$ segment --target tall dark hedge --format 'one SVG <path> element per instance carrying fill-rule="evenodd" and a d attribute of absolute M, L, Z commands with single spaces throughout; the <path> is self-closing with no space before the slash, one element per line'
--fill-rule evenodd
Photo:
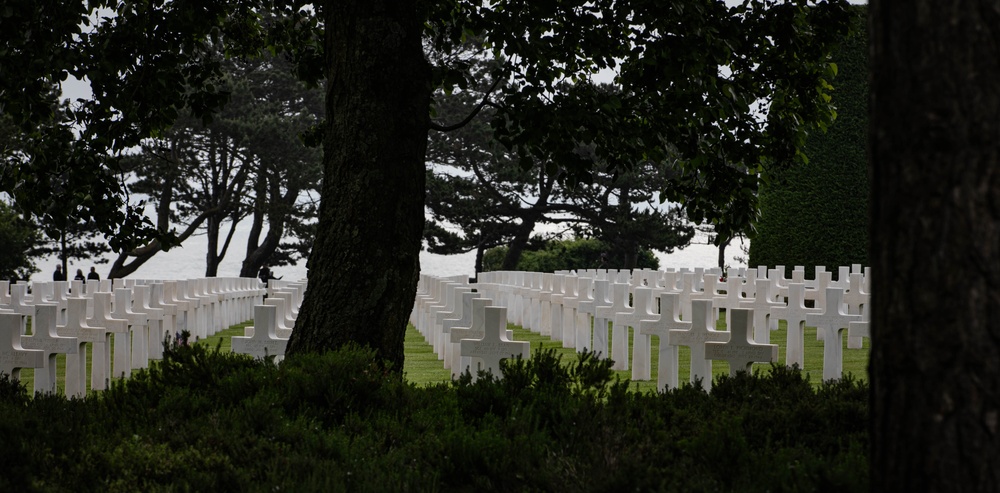
<path fill-rule="evenodd" d="M 831 270 L 837 266 L 868 263 L 868 205 L 869 187 L 866 151 L 867 140 L 868 60 L 868 39 L 866 28 L 867 6 L 857 6 L 852 33 L 833 55 L 839 71 L 833 82 L 833 101 L 837 108 L 837 118 L 827 131 L 810 136 L 805 151 L 809 159 L 809 164 L 790 166 L 776 182 L 761 188 L 760 197 L 761 218 L 751 242 L 749 266 L 804 265 L 808 276 L 813 276 L 814 266 L 821 265 Z"/>
<path fill-rule="evenodd" d="M 608 269 L 621 269 L 625 267 L 625 258 L 621 252 L 617 252 L 605 242 L 595 239 L 535 241 L 529 244 L 519 260 L 515 270 L 535 272 L 554 272 L 560 270 Z M 508 247 L 502 246 L 488 249 L 484 255 L 483 266 L 484 271 L 500 270 Z M 652 250 L 640 248 L 636 268 L 659 269 L 659 262 Z"/>

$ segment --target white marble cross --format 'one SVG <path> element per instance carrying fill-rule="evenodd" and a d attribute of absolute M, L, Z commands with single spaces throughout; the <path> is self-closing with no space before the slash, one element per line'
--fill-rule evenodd
<path fill-rule="evenodd" d="M 692 306 L 691 330 L 671 330 L 668 334 L 668 344 L 678 346 L 689 346 L 691 355 L 690 360 L 690 381 L 694 384 L 697 378 L 702 378 L 702 387 L 707 391 L 711 389 L 712 381 L 712 361 L 705 356 L 705 345 L 710 342 L 726 342 L 729 338 L 729 333 L 716 330 L 716 323 L 715 312 L 710 300 L 693 300 Z"/>
<path fill-rule="evenodd" d="M 276 325 L 275 329 L 276 335 L 280 338 L 289 338 L 293 329 L 294 321 L 289 319 L 287 315 L 286 305 L 289 300 L 286 298 L 278 296 L 271 296 L 264 300 L 262 304 L 275 307 L 276 311 Z"/>
<path fill-rule="evenodd" d="M 597 280 L 594 284 L 593 319 L 593 343 L 592 350 L 597 353 L 599 359 L 610 359 L 608 332 L 609 319 L 608 315 L 614 314 L 609 310 L 613 304 L 613 300 L 612 281 L 606 280 Z"/>
<path fill-rule="evenodd" d="M 85 319 L 88 301 L 84 298 L 68 298 L 67 303 L 67 320 L 65 326 L 57 326 L 57 331 L 60 336 L 78 338 L 79 348 L 76 354 L 67 354 L 65 362 L 66 366 L 65 379 L 65 392 L 68 397 L 83 397 L 86 393 L 86 386 L 88 362 L 86 347 L 86 343 L 91 343 L 94 348 L 99 344 L 104 346 L 110 343 L 110 335 L 104 327 L 90 326 Z M 103 361 L 98 361 L 95 355 L 93 363 L 93 376 L 95 379 L 102 368 Z M 100 376 L 100 380 L 104 381 L 103 372 Z"/>
<path fill-rule="evenodd" d="M 472 363 L 471 358 L 461 354 L 461 341 L 465 339 L 482 340 L 485 336 L 485 308 L 493 305 L 492 300 L 485 298 L 477 298 L 472 299 L 471 314 L 471 324 L 467 327 L 453 327 L 450 333 L 451 343 L 458 345 L 458 350 L 452 352 L 452 365 L 451 363 L 452 378 L 456 378 L 470 367 Z"/>
<path fill-rule="evenodd" d="M 541 285 L 537 294 L 539 302 L 539 312 L 536 317 L 538 321 L 535 331 L 542 335 L 551 337 L 552 333 L 551 329 L 552 313 L 552 307 L 551 298 L 554 289 L 552 285 L 554 278 L 554 274 L 548 273 L 537 274 L 537 278 L 541 280 Z"/>
<path fill-rule="evenodd" d="M 577 294 L 578 276 L 571 274 L 565 274 L 562 281 L 563 287 L 563 292 L 561 296 L 557 298 L 561 305 L 562 309 L 560 320 L 562 327 L 559 332 L 561 336 L 562 347 L 567 348 L 576 348 L 576 310 L 578 306 Z"/>
<path fill-rule="evenodd" d="M 804 295 L 806 286 L 802 283 L 789 283 L 786 287 L 788 294 L 788 302 L 786 307 L 774 307 L 771 311 L 772 318 L 779 320 L 785 320 L 787 324 L 786 345 L 786 359 L 785 364 L 789 366 L 798 365 L 800 369 L 804 369 L 804 328 L 807 315 L 821 313 L 819 309 L 806 307 Z"/>
<path fill-rule="evenodd" d="M 231 342 L 233 352 L 250 355 L 258 359 L 274 356 L 276 361 L 280 360 L 284 356 L 287 345 L 288 339 L 278 337 L 275 332 L 278 316 L 277 307 L 270 305 L 256 305 L 254 309 L 254 326 L 245 328 L 245 336 L 233 336 Z"/>
<path fill-rule="evenodd" d="M 115 353 L 116 373 L 118 369 L 119 354 L 129 354 L 131 359 L 129 365 L 130 369 L 148 368 L 148 344 L 149 322 L 148 317 L 144 314 L 133 311 L 132 289 L 126 288 L 116 288 L 115 292 L 113 318 L 128 320 L 131 333 L 131 342 L 129 337 L 115 337 Z"/>
<path fill-rule="evenodd" d="M 644 321 L 654 321 L 659 319 L 659 315 L 655 311 L 652 295 L 653 289 L 646 287 L 636 287 L 634 290 L 632 310 L 616 313 L 613 326 L 621 329 L 627 338 L 629 326 L 633 328 L 632 347 L 632 380 L 649 380 L 651 376 L 651 335 L 641 333 L 641 326 Z M 624 338 L 621 343 L 625 350 L 625 354 L 627 359 L 628 340 Z M 616 339 L 613 345 L 617 346 L 620 342 Z"/>
<path fill-rule="evenodd" d="M 823 332 L 824 352 L 824 359 L 823 380 L 839 379 L 842 375 L 843 360 L 842 353 L 842 330 L 847 329 L 851 322 L 861 321 L 861 315 L 847 314 L 842 302 L 843 296 L 843 289 L 837 288 L 826 288 L 826 308 L 823 314 L 808 314 L 806 320 L 806 325 L 816 327 L 818 333 Z"/>
<path fill-rule="evenodd" d="M 543 336 L 546 329 L 550 332 L 550 336 L 553 341 L 563 341 L 564 337 L 562 317 L 563 313 L 564 287 L 565 276 L 561 274 L 553 274 L 551 281 L 551 292 L 549 299 L 551 306 L 547 329 L 543 326 Z"/>
<path fill-rule="evenodd" d="M 174 336 L 173 331 L 167 332 L 165 329 L 165 320 L 168 318 L 164 309 L 153 308 L 150 303 L 151 286 L 145 285 L 136 285 L 133 289 L 133 295 L 132 310 L 137 313 L 141 313 L 146 317 L 148 325 L 148 332 L 145 334 L 147 343 L 146 355 L 148 359 L 162 359 L 164 339 L 167 334 Z"/>
<path fill-rule="evenodd" d="M 591 314 L 593 311 L 593 294 L 592 290 L 593 282 L 593 278 L 580 276 L 578 280 L 577 298 L 575 303 L 576 309 L 575 332 L 575 349 L 579 352 L 592 348 L 592 341 Z"/>
<path fill-rule="evenodd" d="M 596 307 L 596 318 L 606 320 L 600 331 L 596 319 L 594 329 L 595 349 L 599 350 L 603 347 L 606 355 L 608 348 L 606 343 L 608 334 L 607 323 L 612 321 L 611 358 L 614 362 L 612 369 L 619 371 L 629 370 L 628 335 L 627 327 L 612 323 L 621 314 L 629 314 L 633 313 L 633 307 L 629 305 L 629 283 L 613 283 L 611 287 L 611 304 L 607 306 Z M 603 336 L 605 343 L 604 347 L 599 345 L 599 339 Z"/>
<path fill-rule="evenodd" d="M 748 300 L 743 296 L 742 287 L 742 279 L 733 275 L 726 280 L 726 290 L 727 292 L 725 296 L 717 295 L 712 298 L 713 306 L 716 310 L 722 309 L 726 309 L 726 323 L 728 328 L 730 321 L 730 311 L 736 308 L 740 308 L 741 304 Z M 709 299 L 707 298 L 694 298 L 697 299 Z"/>
<path fill-rule="evenodd" d="M 461 300 L 451 318 L 444 319 L 442 323 L 443 342 L 444 352 L 443 362 L 446 369 L 450 369 L 454 358 L 454 353 L 458 351 L 457 344 L 452 339 L 450 333 L 453 327 L 469 327 L 472 323 L 472 301 L 480 296 L 479 293 L 469 291 L 461 292 Z"/>
<path fill-rule="evenodd" d="M 870 294 L 864 288 L 864 275 L 860 273 L 853 273 L 849 275 L 848 285 L 848 289 L 844 294 L 844 301 L 850 314 L 863 314 L 868 310 L 870 302 Z M 849 330 L 848 337 L 848 348 L 855 349 L 863 348 L 862 336 L 853 336 Z"/>
<path fill-rule="evenodd" d="M 741 302 L 739 308 L 753 310 L 754 317 L 753 322 L 753 339 L 757 342 L 763 344 L 769 344 L 769 333 L 772 328 L 776 330 L 777 326 L 770 323 L 771 310 L 785 307 L 785 303 L 771 300 L 770 292 L 771 282 L 765 279 L 755 279 L 755 298 Z"/>
<path fill-rule="evenodd" d="M 128 327 L 129 323 L 127 319 L 116 319 L 111 316 L 111 292 L 95 292 L 93 296 L 93 312 L 87 323 L 92 326 L 102 327 L 108 332 L 114 334 L 114 371 L 111 366 L 112 349 L 111 345 L 96 344 L 92 346 L 92 389 L 103 390 L 107 388 L 108 379 L 116 374 L 120 377 L 125 377 L 131 375 L 131 366 L 128 341 L 130 336 Z"/>
<path fill-rule="evenodd" d="M 477 358 L 483 361 L 477 370 L 489 371 L 498 379 L 502 378 L 499 361 L 518 356 L 526 359 L 530 357 L 530 343 L 521 341 L 512 341 L 507 338 L 506 319 L 506 307 L 484 307 L 484 338 L 479 340 L 466 339 L 461 341 L 461 357 Z M 478 378 L 478 371 L 473 373 L 473 379 Z"/>
<path fill-rule="evenodd" d="M 647 337 L 655 335 L 659 338 L 658 375 L 658 390 L 662 391 L 678 387 L 679 369 L 678 345 L 670 344 L 670 331 L 689 332 L 692 322 L 680 320 L 680 293 L 666 292 L 660 294 L 660 313 L 656 319 L 644 320 L 640 322 L 639 332 Z"/>
<path fill-rule="evenodd" d="M 56 324 L 59 307 L 54 304 L 35 304 L 35 316 L 32 319 L 32 337 L 22 337 L 21 344 L 24 349 L 33 349 L 43 351 L 44 355 L 43 367 L 38 369 L 34 373 L 34 392 L 56 393 L 56 355 L 77 353 L 79 344 L 77 338 L 58 336 Z"/>
<path fill-rule="evenodd" d="M 10 375 L 12 379 L 18 379 L 20 370 L 26 368 L 37 368 L 36 373 L 43 368 L 45 361 L 45 355 L 43 351 L 25 349 L 21 344 L 22 337 L 21 330 L 23 323 L 23 315 L 10 312 L 0 312 L 0 372 Z"/>
<path fill-rule="evenodd" d="M 848 332 L 848 347 L 854 349 L 851 345 L 851 337 L 856 338 L 860 340 L 871 337 L 870 330 L 870 305 L 865 303 L 863 310 L 861 321 L 853 321 L 849 323 Z M 859 345 L 857 348 L 863 347 Z"/>
<path fill-rule="evenodd" d="M 764 363 L 776 362 L 778 358 L 778 346 L 773 344 L 758 344 L 752 339 L 753 327 L 752 309 L 734 309 L 731 318 L 732 323 L 729 327 L 730 338 L 725 342 L 706 342 L 705 357 L 711 360 L 724 360 L 728 362 L 730 367 L 730 376 L 734 376 L 737 372 L 750 370 L 752 364 L 757 362 Z"/>

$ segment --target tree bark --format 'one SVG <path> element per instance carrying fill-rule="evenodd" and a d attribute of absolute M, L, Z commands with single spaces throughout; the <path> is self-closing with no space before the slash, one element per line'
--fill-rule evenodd
<path fill-rule="evenodd" d="M 872 491 L 998 491 L 1000 484 L 1000 302 L 1000 83 L 1000 3 L 979 1 L 871 1 L 872 77 L 870 152 L 872 195 L 871 251 L 873 255 L 872 346 L 870 369 L 872 400 Z"/>
<path fill-rule="evenodd" d="M 206 266 L 206 277 L 216 277 L 220 260 L 218 256 L 218 247 L 221 217 L 216 216 L 210 216 L 207 222 L 207 237 Z"/>
<path fill-rule="evenodd" d="M 327 124 L 324 143 L 324 179 L 317 235 L 308 264 L 309 287 L 286 353 L 324 352 L 352 342 L 372 347 L 399 374 L 402 370 L 405 329 L 415 296 L 424 217 L 425 163 L 432 75 L 422 50 L 423 13 L 418 10 L 421 2 L 378 0 L 351 0 L 326 3 L 321 9 L 325 19 L 325 49 L 328 67 L 326 104 Z"/>
<path fill-rule="evenodd" d="M 725 262 L 726 259 L 725 254 L 726 249 L 733 239 L 730 237 L 724 241 L 719 243 L 718 248 L 718 264 L 719 268 L 723 270 L 723 276 L 728 275 L 725 271 L 726 267 Z"/>
<path fill-rule="evenodd" d="M 501 270 L 507 271 L 516 270 L 520 259 L 526 247 L 532 233 L 537 222 L 534 215 L 525 215 L 522 219 L 522 223 L 517 229 L 517 233 L 511 240 L 506 254 L 502 263 Z"/>

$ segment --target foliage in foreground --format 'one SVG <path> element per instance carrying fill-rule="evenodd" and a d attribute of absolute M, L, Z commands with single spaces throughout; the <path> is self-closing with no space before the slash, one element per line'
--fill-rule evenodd
<path fill-rule="evenodd" d="M 198 346 L 170 348 L 161 364 L 101 393 L 75 400 L 40 395 L 31 400 L 21 386 L 5 377 L 0 382 L 0 491 L 139 491 L 184 490 L 219 491 L 333 490 L 380 491 L 652 490 L 685 491 L 867 491 L 867 387 L 850 379 L 815 390 L 795 369 L 775 368 L 769 376 L 749 375 L 717 379 L 711 396 L 689 386 L 662 394 L 627 392 L 628 382 L 612 381 L 610 363 L 583 354 L 577 362 L 562 367 L 552 351 L 539 351 L 529 360 L 507 365 L 501 382 L 485 376 L 474 383 L 469 375 L 452 384 L 419 389 L 382 370 L 371 351 L 351 349 L 320 355 L 302 355 L 277 365 Z"/>

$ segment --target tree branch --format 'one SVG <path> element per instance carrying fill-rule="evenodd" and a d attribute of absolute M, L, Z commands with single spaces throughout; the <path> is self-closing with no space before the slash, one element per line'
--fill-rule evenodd
<path fill-rule="evenodd" d="M 468 116 L 458 123 L 452 125 L 446 126 L 441 125 L 434 122 L 430 122 L 430 129 L 442 132 L 448 132 L 456 130 L 463 127 L 473 120 L 489 101 L 489 97 L 499 84 L 503 77 L 498 77 L 486 93 L 482 100 Z"/>

